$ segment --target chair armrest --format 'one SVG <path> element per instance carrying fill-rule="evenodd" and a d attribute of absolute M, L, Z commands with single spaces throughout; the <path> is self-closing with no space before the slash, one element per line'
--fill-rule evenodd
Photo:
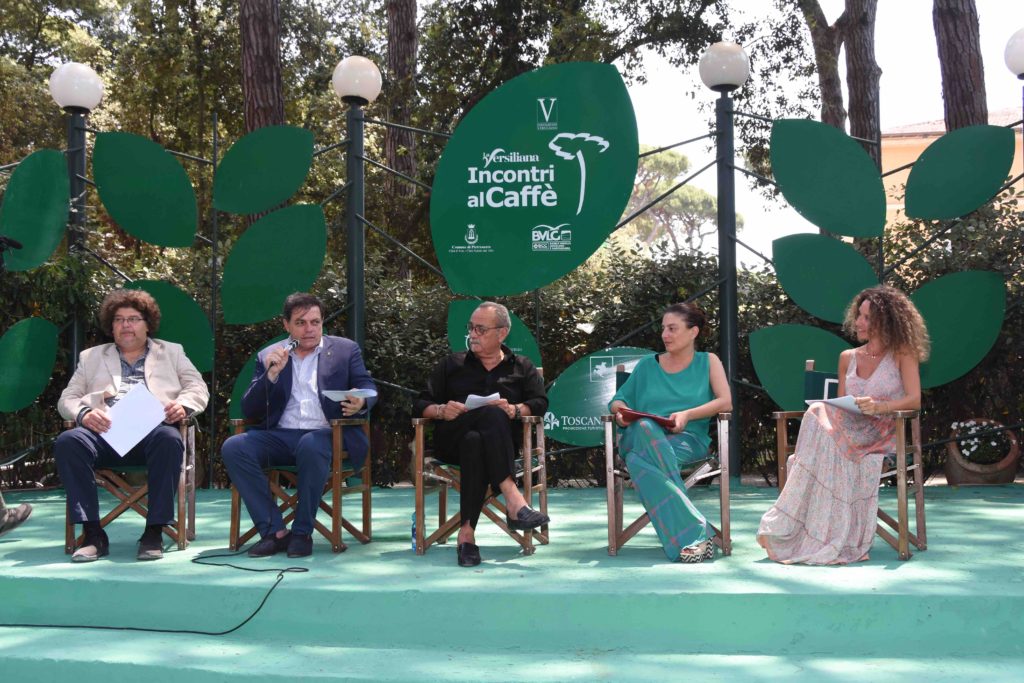
<path fill-rule="evenodd" d="M 417 418 L 412 418 L 411 421 L 413 426 L 416 427 L 421 425 L 425 426 L 432 422 L 436 418 L 428 417 L 421 417 Z"/>
<path fill-rule="evenodd" d="M 604 422 L 613 422 L 614 420 L 614 415 L 609 414 L 605 414 L 600 416 L 601 421 Z"/>
<path fill-rule="evenodd" d="M 778 420 L 781 419 L 791 419 L 802 418 L 806 411 L 780 411 L 772 412 L 771 415 L 772 419 Z"/>
<path fill-rule="evenodd" d="M 732 413 L 730 412 L 719 412 L 717 415 L 717 419 L 720 421 L 731 421 Z"/>
<path fill-rule="evenodd" d="M 540 424 L 543 420 L 542 416 L 532 415 L 526 415 L 519 418 L 524 424 Z"/>
<path fill-rule="evenodd" d="M 331 426 L 339 425 L 343 426 L 362 425 L 368 422 L 367 418 L 334 418 L 329 421 Z"/>
<path fill-rule="evenodd" d="M 63 420 L 62 425 L 65 430 L 74 428 L 77 426 L 74 420 Z"/>
<path fill-rule="evenodd" d="M 912 419 L 917 418 L 920 414 L 920 410 L 898 410 L 896 411 L 892 411 L 888 413 L 884 414 L 895 418 Z"/>

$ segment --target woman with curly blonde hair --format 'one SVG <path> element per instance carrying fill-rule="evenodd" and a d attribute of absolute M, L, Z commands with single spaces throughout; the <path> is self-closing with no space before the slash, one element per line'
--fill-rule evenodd
<path fill-rule="evenodd" d="M 844 328 L 863 345 L 840 353 L 838 395 L 854 395 L 860 414 L 820 402 L 810 405 L 802 422 L 786 485 L 776 502 L 762 518 L 757 535 L 758 543 L 765 548 L 770 559 L 783 563 L 838 564 L 867 560 L 875 529 L 878 497 L 878 481 L 883 457 L 895 448 L 895 420 L 889 416 L 893 411 L 919 409 L 921 397 L 919 364 L 929 356 L 929 338 L 922 318 L 912 302 L 901 292 L 884 284 L 861 291 L 848 306 Z"/>

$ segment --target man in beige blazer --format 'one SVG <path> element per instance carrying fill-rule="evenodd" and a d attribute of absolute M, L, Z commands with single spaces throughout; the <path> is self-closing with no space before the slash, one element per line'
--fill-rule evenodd
<path fill-rule="evenodd" d="M 158 331 L 161 316 L 159 307 L 151 295 L 141 290 L 114 290 L 103 300 L 99 315 L 101 328 L 113 337 L 114 342 L 89 348 L 82 352 L 75 372 L 59 400 L 59 413 L 66 419 L 75 421 L 78 426 L 62 433 L 55 443 L 55 461 L 65 487 L 72 521 L 83 525 L 85 540 L 72 556 L 74 562 L 93 561 L 109 553 L 109 540 L 101 527 L 94 472 L 96 468 L 116 464 L 145 464 L 148 470 L 149 504 L 145 531 L 140 539 L 137 557 L 140 561 L 162 558 L 162 528 L 174 519 L 174 493 L 182 464 L 184 450 L 179 430 L 174 425 L 206 407 L 209 396 L 206 384 L 179 344 L 153 338 L 149 335 Z M 111 426 L 108 409 L 141 382 L 164 406 L 165 419 L 122 458 L 101 437 Z"/>

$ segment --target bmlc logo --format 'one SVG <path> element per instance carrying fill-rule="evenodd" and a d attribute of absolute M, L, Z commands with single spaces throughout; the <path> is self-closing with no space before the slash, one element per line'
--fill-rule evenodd
<path fill-rule="evenodd" d="M 557 98 L 549 97 L 547 98 L 537 98 L 537 130 L 558 130 L 558 105 Z"/>
<path fill-rule="evenodd" d="M 550 226 L 543 224 L 533 227 L 531 237 L 533 251 L 560 252 L 571 251 L 572 243 L 572 231 L 564 228 L 570 223 L 564 223 L 557 226 Z"/>

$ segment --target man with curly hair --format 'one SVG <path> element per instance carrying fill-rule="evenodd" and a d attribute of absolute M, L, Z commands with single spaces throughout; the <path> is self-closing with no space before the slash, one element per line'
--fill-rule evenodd
<path fill-rule="evenodd" d="M 62 433 L 55 443 L 55 461 L 65 489 L 72 521 L 83 525 L 84 541 L 71 557 L 73 562 L 92 562 L 110 553 L 108 537 L 101 527 L 98 498 L 95 483 L 95 468 L 116 464 L 146 464 L 148 476 L 148 511 L 145 530 L 139 541 L 137 560 L 154 560 L 162 557 L 162 529 L 174 520 L 174 494 L 184 456 L 184 449 L 177 423 L 205 409 L 210 395 L 205 382 L 180 345 L 151 337 L 159 328 L 161 313 L 155 299 L 146 291 L 118 289 L 108 294 L 100 306 L 100 328 L 113 338 L 113 342 L 92 347 L 82 352 L 76 369 L 58 404 L 60 414 L 66 419 L 75 421 L 78 426 Z M 111 428 L 109 409 L 138 384 L 143 384 L 164 406 L 165 421 L 156 427 L 122 459 L 101 436 Z"/>

